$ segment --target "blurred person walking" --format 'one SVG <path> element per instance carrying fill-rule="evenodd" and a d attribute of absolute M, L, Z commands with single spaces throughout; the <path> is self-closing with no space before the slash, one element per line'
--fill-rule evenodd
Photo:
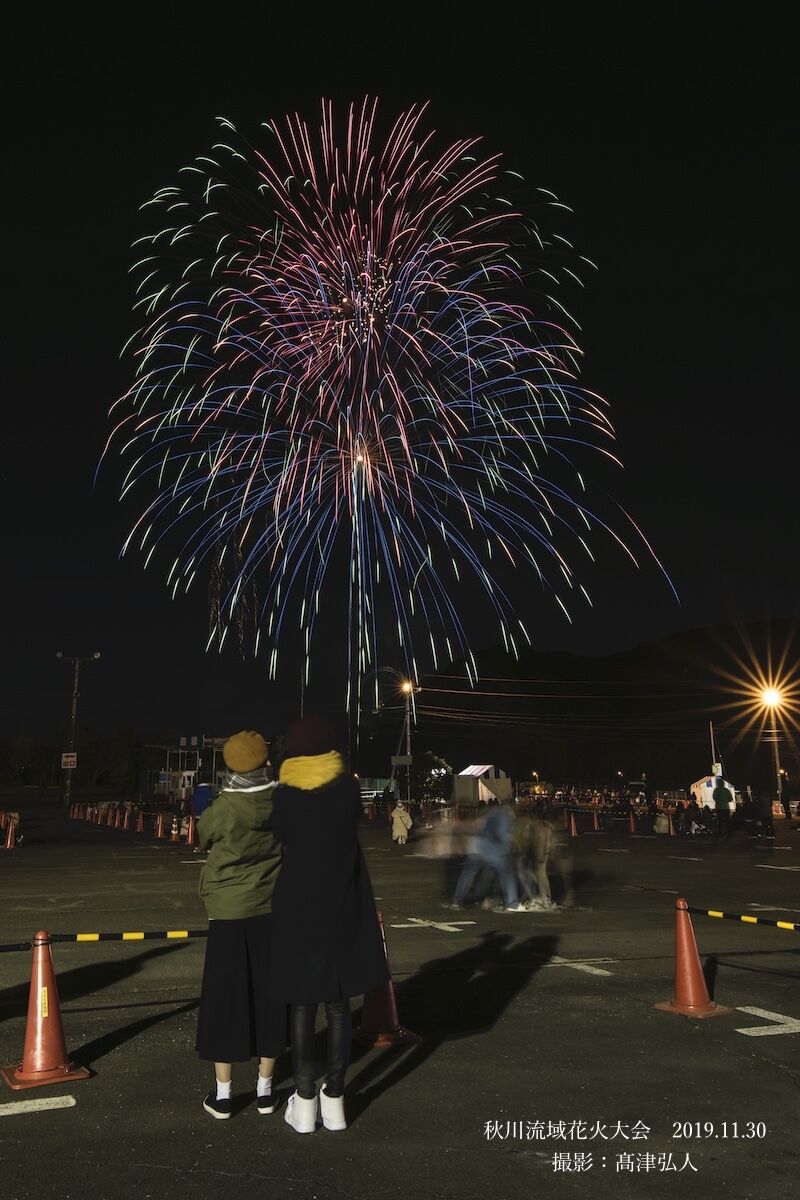
<path fill-rule="evenodd" d="M 258 1113 L 269 1114 L 277 1107 L 271 1091 L 274 1061 L 286 1046 L 286 1005 L 276 1000 L 270 985 L 270 960 L 272 933 L 272 892 L 281 867 L 281 849 L 272 828 L 274 786 L 267 768 L 268 746 L 259 733 L 245 730 L 228 739 L 222 750 L 229 772 L 221 792 L 203 812 L 197 826 L 199 844 L 210 851 L 201 873 L 199 891 L 210 922 L 202 983 L 196 1046 L 200 1058 L 214 1063 L 215 1089 L 204 1099 L 203 1108 L 216 1120 L 231 1117 L 232 1064 L 259 1058 L 256 1095 Z"/>
<path fill-rule="evenodd" d="M 515 818 L 511 800 L 500 804 L 495 801 L 475 834 L 469 841 L 467 858 L 458 881 L 451 907 L 461 908 L 478 876 L 483 870 L 496 874 L 501 887 L 505 907 L 496 911 L 515 912 L 525 911 L 524 905 L 520 904 L 517 878 L 512 861 L 511 851 L 512 835 Z"/>
<path fill-rule="evenodd" d="M 571 862 L 567 849 L 566 835 L 560 822 L 533 814 L 517 816 L 512 841 L 512 849 L 519 877 L 521 890 L 527 908 L 543 911 L 552 911 L 558 906 L 553 902 L 549 874 L 558 872 L 561 880 L 562 904 L 569 907 L 573 902 L 573 892 Z"/>
<path fill-rule="evenodd" d="M 290 1006 L 290 1024 L 295 1090 L 288 1102 L 284 1120 L 299 1134 L 315 1132 L 318 1109 L 327 1130 L 345 1130 L 344 1088 L 352 1038 L 350 999 L 385 983 L 389 977 L 369 874 L 357 836 L 357 824 L 362 811 L 359 784 L 348 775 L 331 726 L 321 718 L 309 716 L 292 723 L 286 735 L 286 757 L 281 766 L 274 801 L 273 827 L 283 846 L 283 864 L 274 893 L 273 979 L 276 991 Z M 318 1004 L 325 1004 L 327 1023 L 326 1077 L 318 1097 L 314 1065 L 314 1038 Z"/>

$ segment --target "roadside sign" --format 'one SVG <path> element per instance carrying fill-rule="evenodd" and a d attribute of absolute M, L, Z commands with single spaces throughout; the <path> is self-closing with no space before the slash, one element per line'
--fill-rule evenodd
<path fill-rule="evenodd" d="M 61 756 L 61 769 L 75 769 L 77 766 L 77 752 L 64 752 Z"/>
<path fill-rule="evenodd" d="M 401 755 L 393 755 L 390 760 L 392 766 L 411 766 L 413 761 L 411 756 Z"/>

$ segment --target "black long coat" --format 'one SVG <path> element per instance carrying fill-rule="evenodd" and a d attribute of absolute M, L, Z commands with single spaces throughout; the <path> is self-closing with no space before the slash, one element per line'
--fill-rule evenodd
<path fill-rule="evenodd" d="M 357 822 L 362 809 L 358 784 L 345 775 L 325 786 L 311 791 L 281 784 L 273 793 L 273 830 L 283 845 L 284 859 L 272 897 L 273 939 L 270 973 L 274 994 L 289 1003 L 308 1003 L 357 996 L 387 981 L 388 973 L 369 874 L 357 836 Z"/>

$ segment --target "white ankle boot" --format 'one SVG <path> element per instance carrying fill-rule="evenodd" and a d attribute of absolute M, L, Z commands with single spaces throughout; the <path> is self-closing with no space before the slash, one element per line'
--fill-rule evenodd
<path fill-rule="evenodd" d="M 331 1097 L 327 1095 L 323 1086 L 319 1096 L 322 1121 L 325 1128 L 331 1131 L 341 1131 L 347 1128 L 344 1110 L 344 1104 L 343 1097 Z"/>
<path fill-rule="evenodd" d="M 310 1099 L 304 1099 L 295 1092 L 288 1099 L 284 1117 L 285 1121 L 299 1134 L 313 1133 L 316 1128 L 318 1101 L 317 1097 Z"/>

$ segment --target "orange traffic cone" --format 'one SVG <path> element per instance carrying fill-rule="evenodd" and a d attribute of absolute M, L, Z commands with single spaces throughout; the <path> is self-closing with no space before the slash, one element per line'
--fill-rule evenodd
<path fill-rule="evenodd" d="M 144 833 L 144 824 L 143 813 L 141 809 L 139 809 L 138 812 L 135 830 L 136 834 Z"/>
<path fill-rule="evenodd" d="M 400 1045 L 412 1045 L 421 1042 L 419 1036 L 407 1030 L 400 1024 L 389 963 L 382 914 L 378 911 L 377 916 L 389 977 L 387 983 L 365 994 L 361 1022 L 354 1035 L 354 1040 L 363 1046 L 370 1048 L 385 1048 Z"/>
<path fill-rule="evenodd" d="M 574 811 L 570 813 L 569 831 L 570 837 L 575 837 L 579 836 L 576 823 L 576 819 Z"/>
<path fill-rule="evenodd" d="M 123 831 L 128 831 L 130 827 L 130 809 L 126 806 L 124 810 L 123 827 Z"/>
<path fill-rule="evenodd" d="M 704 1018 L 731 1013 L 733 1009 L 717 1005 L 711 1001 L 701 966 L 696 940 L 686 900 L 680 897 L 675 903 L 676 922 L 675 993 L 672 1001 L 657 1003 L 654 1007 L 661 1010 L 699 1018 Z"/>
<path fill-rule="evenodd" d="M 196 829 L 196 824 L 194 816 L 189 816 L 188 821 L 185 844 L 188 846 L 194 846 L 197 844 Z"/>
<path fill-rule="evenodd" d="M 9 814 L 6 818 L 6 839 L 4 847 L 7 851 L 16 848 L 16 821 Z"/>
<path fill-rule="evenodd" d="M 154 838 L 164 838 L 163 819 L 163 814 L 159 813 L 155 818 L 153 834 Z"/>
<path fill-rule="evenodd" d="M 180 842 L 180 830 L 177 816 L 173 815 L 170 833 L 170 842 Z"/>
<path fill-rule="evenodd" d="M 69 1060 L 66 1048 L 57 987 L 50 948 L 50 939 L 47 932 L 41 930 L 35 934 L 33 945 L 33 964 L 22 1063 L 1 1068 L 0 1074 L 12 1089 L 17 1090 L 90 1078 L 91 1073 L 87 1069 L 77 1066 Z"/>
<path fill-rule="evenodd" d="M 593 812 L 593 828 L 596 833 L 601 831 L 598 812 L 596 807 Z"/>

